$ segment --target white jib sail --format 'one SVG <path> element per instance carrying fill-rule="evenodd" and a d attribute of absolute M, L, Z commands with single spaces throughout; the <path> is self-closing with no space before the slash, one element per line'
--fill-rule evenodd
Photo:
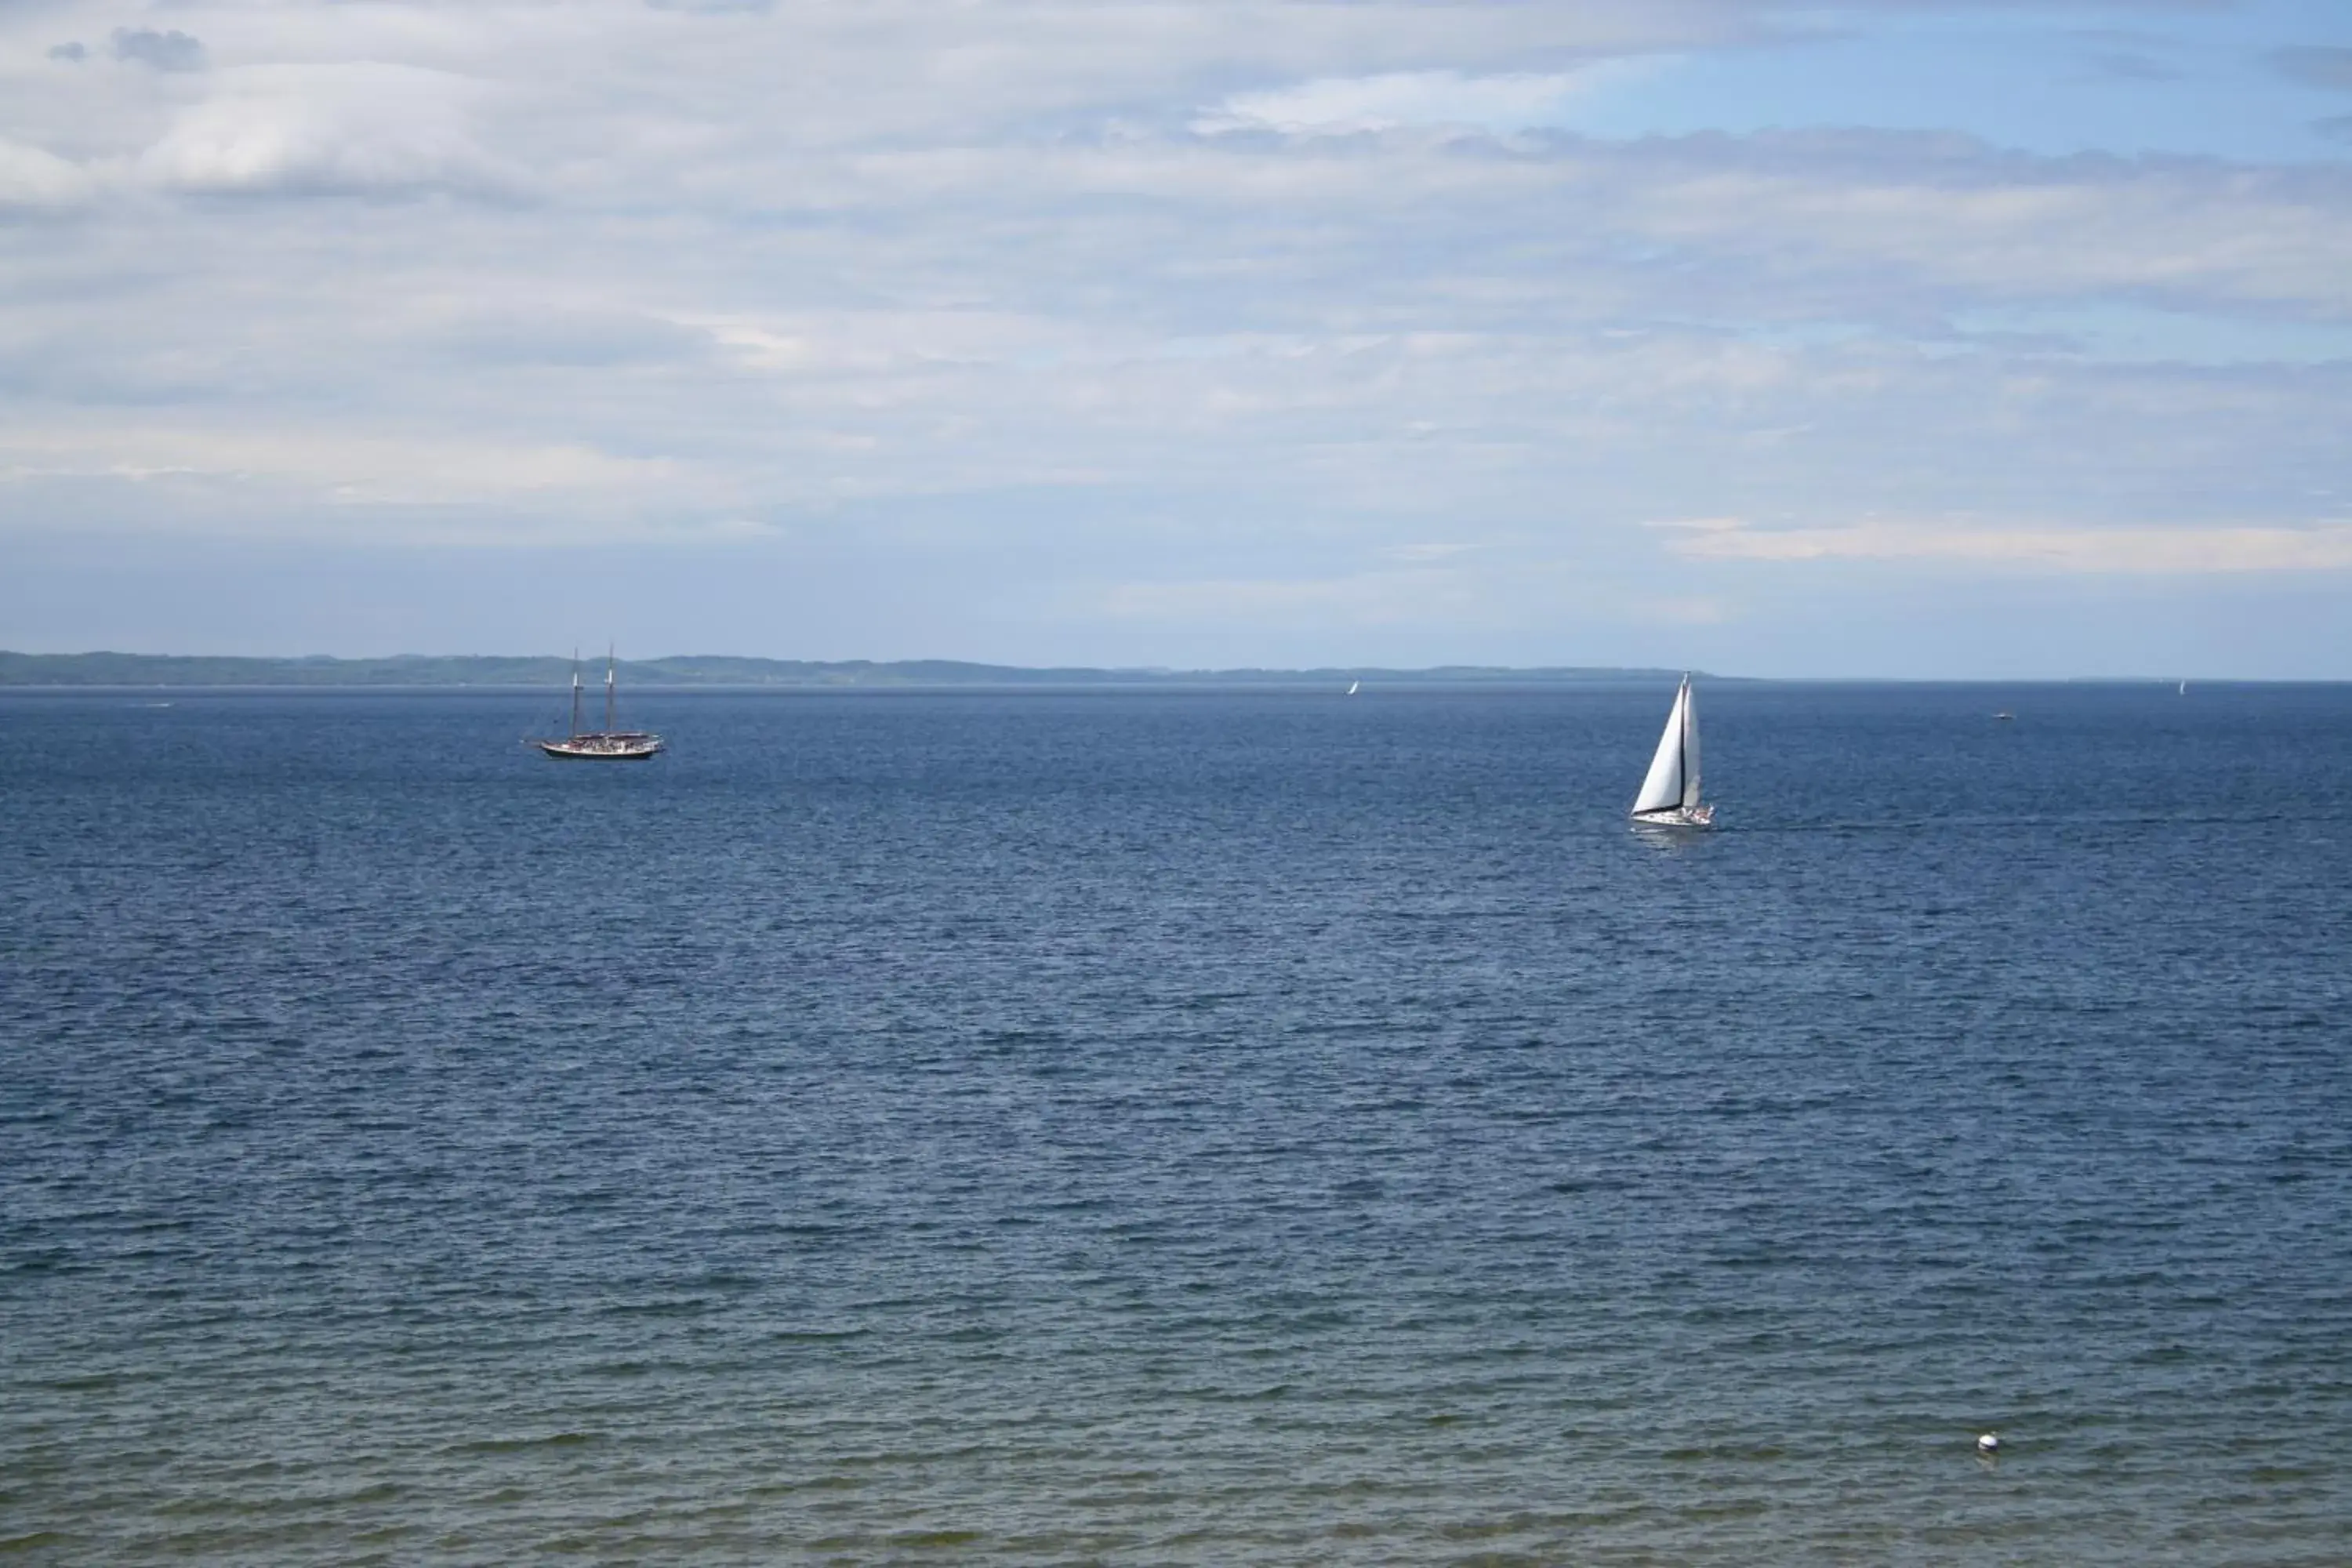
<path fill-rule="evenodd" d="M 1671 809 L 1684 803 L 1687 787 L 1695 796 L 1696 773 L 1686 784 L 1685 763 L 1685 710 L 1690 697 L 1686 677 L 1677 695 L 1643 786 L 1632 809 L 1636 814 Z"/>

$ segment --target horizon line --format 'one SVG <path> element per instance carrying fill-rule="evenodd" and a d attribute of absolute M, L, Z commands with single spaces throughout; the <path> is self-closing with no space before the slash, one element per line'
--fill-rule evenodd
<path fill-rule="evenodd" d="M 744 688 L 855 684 L 821 679 L 825 675 L 899 675 L 894 685 L 1267 683 L 1382 678 L 1419 683 L 1529 681 L 1557 683 L 1691 679 L 1736 683 L 1913 685 L 2344 685 L 2347 678 L 2208 676 L 2180 673 L 2090 675 L 1750 675 L 1663 665 L 1445 663 L 1416 666 L 1327 664 L 1297 666 L 1028 665 L 939 657 L 819 658 L 697 652 L 615 660 L 641 671 L 637 684 Z M 66 653 L 33 653 L 0 648 L 0 686 L 79 688 L 164 684 L 137 676 L 177 672 L 180 685 L 384 686 L 398 666 L 493 666 L 519 677 L 522 667 L 569 666 L 582 661 L 568 654 L 275 655 L 127 652 L 101 649 Z M 250 679 L 268 672 L 305 670 L 329 676 L 375 670 L 375 680 L 312 679 L 283 682 Z M 728 680 L 722 671 L 726 667 L 801 672 L 818 679 Z M 442 677 L 410 684 L 529 687 L 538 680 L 453 681 L 451 668 Z M 186 679 L 192 664 L 248 678 L 223 682 Z M 960 673 L 943 681 L 905 678 L 923 670 Z M 685 682 L 664 681 L 660 676 L 692 672 Z M 79 679 L 44 681 L 39 676 L 70 674 Z M 92 663 L 127 667 L 117 670 L 89 669 Z"/>

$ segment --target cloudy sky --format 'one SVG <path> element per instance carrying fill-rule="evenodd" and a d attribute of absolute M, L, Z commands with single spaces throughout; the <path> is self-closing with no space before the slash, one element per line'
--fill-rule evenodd
<path fill-rule="evenodd" d="M 0 0 L 0 647 L 285 654 L 622 650 L 1113 664 L 1663 663 L 1760 674 L 2352 676 L 2352 5 L 2338 0 L 1899 1 L 1792 6 L 1759 0 L 782 0 L 760 3 Z"/>

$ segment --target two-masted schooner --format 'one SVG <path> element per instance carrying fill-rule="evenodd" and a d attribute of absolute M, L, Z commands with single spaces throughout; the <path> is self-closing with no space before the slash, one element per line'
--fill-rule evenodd
<path fill-rule="evenodd" d="M 664 741 L 656 733 L 616 730 L 616 661 L 608 649 L 608 666 L 604 687 L 604 727 L 597 731 L 582 730 L 583 686 L 578 658 L 575 652 L 571 686 L 572 704 L 570 735 L 562 739 L 541 738 L 530 742 L 549 757 L 561 759 L 625 761 L 647 759 L 664 751 Z"/>
<path fill-rule="evenodd" d="M 1704 827 L 1712 824 L 1713 807 L 1700 804 L 1700 757 L 1697 721 L 1689 675 L 1684 675 L 1656 752 L 1630 815 L 1638 825 L 1672 827 Z"/>

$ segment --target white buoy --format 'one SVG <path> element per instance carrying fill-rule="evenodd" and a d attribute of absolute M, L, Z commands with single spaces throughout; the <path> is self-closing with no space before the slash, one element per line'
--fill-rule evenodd
<path fill-rule="evenodd" d="M 1981 1435 L 1977 1440 L 1977 1450 L 1981 1455 L 1990 1456 L 1996 1455 L 2000 1447 L 2000 1440 L 1996 1433 L 1988 1432 Z"/>

